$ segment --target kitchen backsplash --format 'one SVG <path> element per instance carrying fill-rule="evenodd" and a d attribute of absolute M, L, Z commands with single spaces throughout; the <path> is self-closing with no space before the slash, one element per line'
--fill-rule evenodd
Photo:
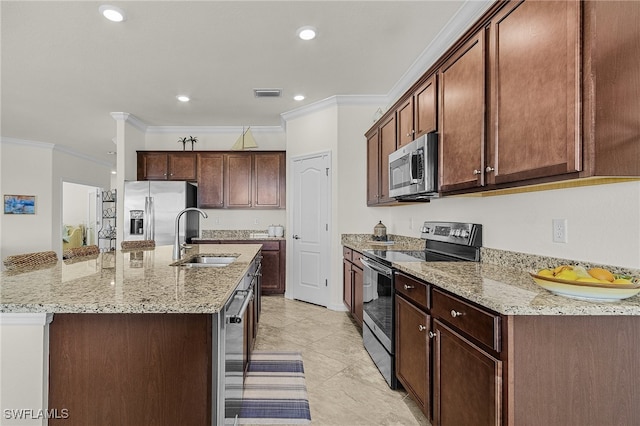
<path fill-rule="evenodd" d="M 210 230 L 202 229 L 200 239 L 227 240 L 237 240 L 254 239 L 258 238 L 263 239 L 281 239 L 285 237 L 268 237 L 268 229 L 252 230 Z"/>

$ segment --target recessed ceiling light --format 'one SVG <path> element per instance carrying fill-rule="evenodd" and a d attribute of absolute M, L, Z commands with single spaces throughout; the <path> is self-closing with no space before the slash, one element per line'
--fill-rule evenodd
<path fill-rule="evenodd" d="M 317 32 L 315 28 L 310 26 L 303 26 L 297 30 L 297 34 L 299 38 L 306 41 L 314 39 L 316 36 Z"/>
<path fill-rule="evenodd" d="M 306 98 L 302 95 L 295 95 L 293 99 L 297 101 L 301 101 L 305 99 Z"/>
<path fill-rule="evenodd" d="M 101 5 L 99 8 L 100 13 L 107 19 L 113 22 L 121 22 L 125 20 L 125 15 L 124 11 L 120 8 L 114 6 L 108 5 Z"/>
<path fill-rule="evenodd" d="M 180 102 L 189 102 L 190 100 L 191 99 L 187 96 L 183 95 L 178 95 L 177 98 Z"/>

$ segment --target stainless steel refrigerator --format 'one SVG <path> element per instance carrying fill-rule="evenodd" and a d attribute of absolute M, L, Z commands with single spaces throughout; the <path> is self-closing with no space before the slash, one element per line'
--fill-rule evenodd
<path fill-rule="evenodd" d="M 124 240 L 154 240 L 157 245 L 173 244 L 175 236 L 175 219 L 179 212 L 188 207 L 196 207 L 197 201 L 197 188 L 193 183 L 182 181 L 129 181 L 124 184 Z M 182 215 L 180 222 L 180 242 L 186 241 L 199 236 L 199 215 L 197 211 L 190 211 Z"/>

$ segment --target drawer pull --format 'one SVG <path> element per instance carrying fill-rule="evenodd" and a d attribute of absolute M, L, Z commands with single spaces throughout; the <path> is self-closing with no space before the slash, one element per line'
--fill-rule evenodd
<path fill-rule="evenodd" d="M 414 289 L 415 287 L 416 286 L 404 284 L 404 289 L 407 290 Z"/>
<path fill-rule="evenodd" d="M 436 333 L 435 333 L 431 331 L 428 334 L 429 338 L 434 338 L 436 337 Z"/>
<path fill-rule="evenodd" d="M 453 310 L 452 309 L 450 313 L 453 318 L 454 318 L 464 315 L 464 313 L 462 312 L 460 312 Z"/>
<path fill-rule="evenodd" d="M 420 324 L 418 327 L 418 330 L 421 332 L 427 329 L 426 328 L 426 327 Z"/>

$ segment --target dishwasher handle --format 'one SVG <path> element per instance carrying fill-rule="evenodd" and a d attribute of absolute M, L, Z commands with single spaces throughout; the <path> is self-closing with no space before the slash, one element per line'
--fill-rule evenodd
<path fill-rule="evenodd" d="M 229 323 L 233 323 L 237 324 L 242 323 L 242 319 L 253 297 L 253 288 L 247 290 L 240 290 L 236 291 L 235 295 L 244 294 L 244 300 L 237 314 L 228 316 Z"/>

